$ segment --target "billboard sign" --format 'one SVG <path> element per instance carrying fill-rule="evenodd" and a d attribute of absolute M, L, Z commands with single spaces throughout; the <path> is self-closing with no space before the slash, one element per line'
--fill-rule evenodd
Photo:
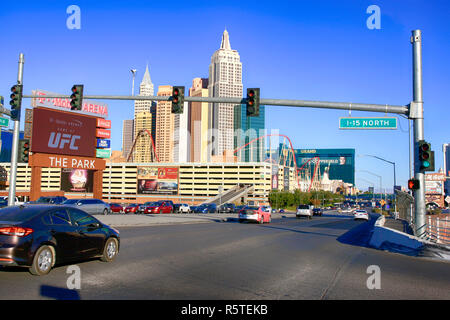
<path fill-rule="evenodd" d="M 111 137 L 111 132 L 110 130 L 100 129 L 96 129 L 96 136 L 97 138 L 101 138 L 110 139 Z"/>
<path fill-rule="evenodd" d="M 32 126 L 32 142 L 31 151 L 35 153 L 61 154 L 66 155 L 91 157 L 95 157 L 96 151 L 96 119 L 92 117 L 79 115 L 54 110 L 39 108 L 33 109 L 33 123 L 38 124 Z"/>
<path fill-rule="evenodd" d="M 174 195 L 178 194 L 178 174 L 179 170 L 178 167 L 138 167 L 137 174 L 138 190 L 138 194 L 155 194 Z"/>
<path fill-rule="evenodd" d="M 47 95 L 58 95 L 58 93 L 51 92 L 43 90 L 38 89 L 36 90 L 32 90 L 32 94 L 42 96 L 41 98 L 32 98 L 32 106 L 35 107 L 61 108 L 71 110 L 70 102 L 70 98 L 46 98 Z M 87 99 L 83 99 L 82 111 L 98 117 L 108 117 L 108 108 L 107 104 Z"/>
<path fill-rule="evenodd" d="M 68 192 L 78 192 L 89 193 L 93 192 L 93 171 L 84 169 L 77 169 L 63 168 L 61 172 L 61 190 Z"/>
<path fill-rule="evenodd" d="M 102 139 L 97 139 L 97 148 L 110 148 L 110 140 Z"/>

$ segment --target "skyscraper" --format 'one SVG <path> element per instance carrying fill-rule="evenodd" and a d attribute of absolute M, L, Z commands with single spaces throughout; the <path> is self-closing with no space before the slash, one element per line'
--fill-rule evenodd
<path fill-rule="evenodd" d="M 258 117 L 247 117 L 246 112 L 246 105 L 238 105 L 235 109 L 235 117 L 234 121 L 235 131 L 234 139 L 235 145 L 234 144 L 235 149 L 250 143 L 249 145 L 241 149 L 236 155 L 238 157 L 238 161 L 243 162 L 261 162 L 265 160 L 265 138 L 261 138 L 266 134 L 265 127 L 265 107 L 261 104 L 259 115 Z"/>
<path fill-rule="evenodd" d="M 212 56 L 209 68 L 209 83 L 208 88 L 210 97 L 242 97 L 243 90 L 242 79 L 242 65 L 239 54 L 236 50 L 232 50 L 227 29 L 223 33 L 220 47 Z M 209 155 L 222 155 L 225 150 L 234 150 L 234 114 L 235 104 L 215 103 L 210 105 L 209 126 L 209 140 L 212 142 L 208 151 Z"/>
<path fill-rule="evenodd" d="M 158 101 L 156 109 L 156 152 L 158 156 L 160 162 L 173 162 L 174 148 L 174 114 L 172 114 L 171 108 L 172 104 L 171 101 Z M 172 96 L 172 86 L 168 85 L 159 86 L 157 96 Z"/>
<path fill-rule="evenodd" d="M 206 162 L 210 161 L 210 157 L 208 157 L 208 123 L 209 125 L 208 117 L 209 111 L 207 102 L 189 102 L 188 106 L 189 112 L 189 118 L 188 129 L 190 136 L 190 162 Z M 189 96 L 194 97 L 208 97 L 208 79 L 202 78 L 194 78 L 192 82 L 192 86 L 189 90 Z"/>
<path fill-rule="evenodd" d="M 154 94 L 154 86 L 152 82 L 151 81 L 149 70 L 147 64 L 146 68 L 142 81 L 140 84 L 139 92 L 139 96 L 153 96 Z M 135 117 L 138 113 L 143 112 L 150 112 L 152 102 L 148 100 L 137 100 L 135 101 L 134 112 Z"/>
<path fill-rule="evenodd" d="M 188 162 L 190 148 L 189 150 L 190 141 L 188 133 L 188 122 L 189 114 L 188 103 L 184 101 L 184 112 L 180 114 L 173 114 L 174 120 L 174 130 L 173 134 L 174 144 L 174 152 L 173 159 L 175 163 L 184 163 Z"/>
<path fill-rule="evenodd" d="M 133 143 L 134 131 L 134 121 L 135 120 L 132 119 L 128 120 L 123 120 L 122 142 L 122 151 L 123 157 L 127 158 L 130 151 Z"/>
<path fill-rule="evenodd" d="M 133 137 L 136 138 L 140 131 L 145 130 L 152 132 L 152 112 L 151 114 L 152 101 L 148 100 L 135 100 L 134 115 L 134 133 Z M 150 138 L 146 136 L 147 137 L 140 138 L 136 143 L 133 155 L 133 162 L 151 162 L 151 142 Z M 139 90 L 139 96 L 154 96 L 154 87 L 150 77 L 149 70 L 147 65 Z"/>

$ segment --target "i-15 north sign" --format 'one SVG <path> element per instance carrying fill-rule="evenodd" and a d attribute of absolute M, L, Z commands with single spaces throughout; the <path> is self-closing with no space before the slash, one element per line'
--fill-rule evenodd
<path fill-rule="evenodd" d="M 397 129 L 397 117 L 340 117 L 339 120 L 339 129 L 389 129 L 393 130 Z"/>

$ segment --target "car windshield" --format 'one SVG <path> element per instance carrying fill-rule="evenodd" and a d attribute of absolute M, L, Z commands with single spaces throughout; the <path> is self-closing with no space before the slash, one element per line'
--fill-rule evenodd
<path fill-rule="evenodd" d="M 0 222 L 19 222 L 26 221 L 36 216 L 46 209 L 44 208 L 40 209 L 33 206 L 10 206 L 12 207 L 7 207 L 0 209 Z"/>
<path fill-rule="evenodd" d="M 138 206 L 138 204 L 129 204 L 129 207 L 134 207 Z"/>
<path fill-rule="evenodd" d="M 69 200 L 65 200 L 62 204 L 74 204 L 79 200 L 73 199 L 67 199 Z"/>
<path fill-rule="evenodd" d="M 248 210 L 257 210 L 260 208 L 255 206 L 254 206 L 250 206 L 245 208 Z"/>
<path fill-rule="evenodd" d="M 309 205 L 300 205 L 299 204 L 298 209 L 309 209 Z"/>

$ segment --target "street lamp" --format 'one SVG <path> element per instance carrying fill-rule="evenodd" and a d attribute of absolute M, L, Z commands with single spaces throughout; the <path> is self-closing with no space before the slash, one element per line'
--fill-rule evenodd
<path fill-rule="evenodd" d="M 374 190 L 375 186 L 376 185 L 372 182 L 368 180 L 361 178 L 359 178 L 359 179 L 364 181 L 372 185 L 372 189 Z M 373 200 L 373 195 L 374 195 L 372 191 L 372 202 Z"/>
<path fill-rule="evenodd" d="M 392 164 L 393 166 L 394 172 L 393 170 L 394 176 L 394 185 L 393 189 L 395 212 L 397 211 L 396 200 L 395 188 L 396 184 L 396 169 L 395 162 L 390 161 L 380 157 L 372 155 L 368 155 L 364 154 L 365 155 L 357 155 L 360 157 L 372 157 L 385 162 Z"/>
<path fill-rule="evenodd" d="M 138 69 L 132 69 L 130 70 L 132 74 L 133 79 L 132 77 L 132 96 L 134 96 L 134 87 L 135 77 L 137 70 Z"/>
<path fill-rule="evenodd" d="M 364 170 L 357 170 L 360 172 L 365 172 L 378 177 L 380 180 L 380 194 L 384 193 L 383 192 L 382 187 L 382 176 L 376 174 L 370 171 Z"/>

